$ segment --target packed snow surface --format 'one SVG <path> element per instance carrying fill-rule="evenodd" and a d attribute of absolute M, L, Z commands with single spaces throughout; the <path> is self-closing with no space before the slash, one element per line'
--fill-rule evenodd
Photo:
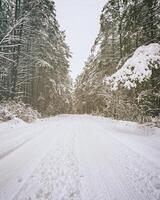
<path fill-rule="evenodd" d="M 117 90 L 119 85 L 121 84 L 122 85 L 126 88 L 129 89 L 135 87 L 137 83 L 141 83 L 145 80 L 149 79 L 151 77 L 152 73 L 152 69 L 158 69 L 160 66 L 160 44 L 156 43 L 153 43 L 146 46 L 141 46 L 134 52 L 133 56 L 130 57 L 118 71 L 111 76 L 106 78 L 106 82 L 111 85 L 112 89 L 113 90 Z"/>
<path fill-rule="evenodd" d="M 29 125 L 20 121 L 16 122 L 13 121 L 0 124 L 0 200 L 160 200 L 160 129 L 140 125 L 130 122 L 117 121 L 110 119 L 85 115 L 62 115 L 52 118 L 38 121 Z"/>

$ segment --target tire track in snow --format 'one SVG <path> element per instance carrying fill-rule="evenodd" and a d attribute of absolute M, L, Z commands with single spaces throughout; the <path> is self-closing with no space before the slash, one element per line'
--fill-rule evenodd
<path fill-rule="evenodd" d="M 52 139 L 53 141 L 53 137 L 52 133 L 51 128 L 53 128 L 53 130 L 58 126 L 55 122 L 52 126 L 49 122 L 46 128 L 46 125 L 40 126 L 41 130 L 41 131 L 37 137 L 36 137 L 29 142 L 23 145 L 23 146 L 7 156 L 0 160 L 0 178 L 1 176 L 0 183 L 0 200 L 12 200 L 15 195 L 19 190 L 41 161 L 47 154 L 50 150 L 53 144 Z M 58 134 L 54 134 L 54 140 L 56 143 L 57 137 L 58 139 Z"/>
<path fill-rule="evenodd" d="M 60 138 L 52 148 L 48 154 L 43 160 L 26 182 L 21 189 L 17 194 L 13 200 L 80 200 L 80 189 L 79 174 L 77 160 L 76 160 L 74 147 L 75 137 L 74 133 L 70 132 L 65 134 L 61 134 Z"/>
<path fill-rule="evenodd" d="M 155 142 L 148 137 L 141 138 L 137 136 L 134 138 L 127 133 L 125 137 L 109 126 L 103 126 L 104 122 L 102 124 L 100 118 L 96 122 L 96 117 L 86 116 L 62 116 L 55 120 L 51 119 L 45 122 L 45 127 L 41 121 L 39 124 L 41 129 L 40 136 L 22 146 L 11 154 L 0 160 L 0 189 L 3 191 L 0 194 L 0 200 L 160 200 L 160 168 L 158 164 L 159 147 L 153 145 L 158 145 L 159 141 Z M 149 149 L 153 150 L 148 154 Z M 43 126 L 46 129 L 43 131 Z M 18 182 L 19 185 L 14 185 Z M 141 143 L 142 147 L 139 149 Z M 13 163 L 13 170 L 11 165 Z"/>
<path fill-rule="evenodd" d="M 99 124 L 94 123 L 90 124 L 90 128 L 85 121 L 82 121 L 77 128 L 79 131 L 78 136 L 79 138 L 77 143 L 78 145 L 78 150 L 82 147 L 85 151 L 79 151 L 81 169 L 81 173 L 84 174 L 84 180 L 82 179 L 81 185 L 85 185 L 82 190 L 83 196 L 86 200 L 95 200 L 99 199 L 106 200 L 139 200 L 137 199 L 146 200 L 160 200 L 160 168 L 156 166 L 147 159 L 118 140 L 114 137 L 111 136 L 117 133 L 111 133 L 110 130 L 105 130 L 101 128 Z M 97 189 L 95 184 L 97 180 Z M 81 124 L 83 124 L 83 128 L 81 128 Z M 84 130 L 88 130 L 85 133 Z M 119 134 L 118 137 L 122 137 Z M 87 191 L 86 188 L 90 188 Z"/>
<path fill-rule="evenodd" d="M 6 137 L 4 140 L 1 136 L 0 139 L 2 140 L 0 148 L 0 160 L 12 153 L 24 145 L 28 142 L 29 142 L 37 137 L 39 137 L 44 132 L 41 130 L 45 130 L 45 128 L 42 129 L 41 127 L 31 126 L 31 124 L 29 128 L 25 127 L 24 129 L 20 130 L 19 129 L 15 135 L 14 134 L 8 137 L 8 141 Z M 33 125 L 35 125 L 34 123 Z"/>

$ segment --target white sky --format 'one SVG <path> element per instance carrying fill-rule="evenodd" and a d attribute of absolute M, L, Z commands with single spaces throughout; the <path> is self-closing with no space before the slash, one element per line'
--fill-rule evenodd
<path fill-rule="evenodd" d="M 71 75 L 74 80 L 81 71 L 84 66 L 84 63 L 87 59 L 90 53 L 91 48 L 96 37 L 99 31 L 99 22 L 101 11 L 106 2 L 106 0 L 55 0 L 57 13 L 57 18 L 61 27 L 62 30 L 66 30 L 66 33 L 67 37 L 66 41 L 70 47 L 71 51 L 73 54 L 73 56 L 71 60 Z"/>

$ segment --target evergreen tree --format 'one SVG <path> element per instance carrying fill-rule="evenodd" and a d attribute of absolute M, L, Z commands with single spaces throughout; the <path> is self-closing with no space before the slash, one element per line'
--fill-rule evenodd
<path fill-rule="evenodd" d="M 8 95 L 1 93 L 1 96 L 5 98 L 10 98 L 24 101 L 26 103 L 30 104 L 44 114 L 54 114 L 67 112 L 70 107 L 69 104 L 71 100 L 70 93 L 71 84 L 69 74 L 69 64 L 70 52 L 68 47 L 65 42 L 65 33 L 61 31 L 58 23 L 56 17 L 55 5 L 53 0 L 16 0 L 12 5 L 11 17 L 13 22 L 11 27 L 7 26 L 7 30 L 4 36 L 7 40 L 1 40 L 0 47 L 6 43 L 7 51 L 11 52 L 9 57 L 8 57 L 10 64 L 6 66 L 4 62 L 2 66 L 5 70 L 6 74 L 1 77 L 1 81 L 4 80 L 1 84 L 2 88 L 7 85 L 6 92 L 7 90 Z"/>
<path fill-rule="evenodd" d="M 160 112 L 159 85 L 159 69 L 160 71 L 159 63 L 154 63 L 152 69 L 152 77 L 146 81 L 137 83 L 135 88 L 126 89 L 125 87 L 118 87 L 118 90 L 112 92 L 110 85 L 105 82 L 106 77 L 109 77 L 115 74 L 132 55 L 137 48 L 143 45 L 147 45 L 153 43 L 159 43 L 160 39 L 160 25 L 159 27 L 160 22 L 159 13 L 160 5 L 157 0 L 113 0 L 107 2 L 102 11 L 100 19 L 100 31 L 93 46 L 91 55 L 88 60 L 82 73 L 77 79 L 75 93 L 75 100 L 74 100 L 77 112 L 102 114 L 106 116 L 121 119 L 142 121 L 149 116 L 156 116 Z"/>

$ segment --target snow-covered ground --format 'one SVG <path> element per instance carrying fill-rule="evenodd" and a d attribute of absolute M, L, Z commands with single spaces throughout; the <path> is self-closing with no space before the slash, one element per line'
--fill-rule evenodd
<path fill-rule="evenodd" d="M 0 200 L 160 200 L 160 129 L 139 125 L 135 123 L 119 121 L 104 118 L 85 115 L 64 115 L 39 121 L 28 125 L 19 121 L 15 122 L 0 123 Z"/>

